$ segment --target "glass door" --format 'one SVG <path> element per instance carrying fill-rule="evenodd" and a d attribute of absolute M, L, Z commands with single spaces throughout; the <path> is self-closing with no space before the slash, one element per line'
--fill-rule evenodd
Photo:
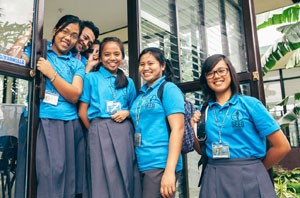
<path fill-rule="evenodd" d="M 34 169 L 35 134 L 37 126 L 38 86 L 39 80 L 35 70 L 35 60 L 41 52 L 41 48 L 42 40 L 40 36 L 42 32 L 42 19 L 38 14 L 38 10 L 42 11 L 43 5 L 43 1 L 35 0 L 25 0 L 21 2 L 18 0 L 0 0 L 0 190 L 1 188 L 0 197 L 13 197 L 34 197 L 35 192 Z M 31 48 L 31 59 L 26 59 L 23 55 L 23 51 L 30 46 Z"/>

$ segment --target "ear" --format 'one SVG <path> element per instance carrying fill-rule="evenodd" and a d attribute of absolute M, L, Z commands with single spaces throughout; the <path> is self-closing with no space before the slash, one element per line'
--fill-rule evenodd
<path fill-rule="evenodd" d="M 57 34 L 57 29 L 55 27 L 52 31 L 52 36 L 55 36 L 56 32 Z"/>
<path fill-rule="evenodd" d="M 162 71 L 164 71 L 166 67 L 166 63 L 165 63 L 160 67 L 162 67 Z"/>

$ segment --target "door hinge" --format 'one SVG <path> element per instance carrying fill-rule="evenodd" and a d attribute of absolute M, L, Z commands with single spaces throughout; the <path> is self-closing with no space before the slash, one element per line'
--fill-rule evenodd
<path fill-rule="evenodd" d="M 36 71 L 34 70 L 30 70 L 29 74 L 30 76 L 30 77 L 34 78 L 36 75 Z"/>

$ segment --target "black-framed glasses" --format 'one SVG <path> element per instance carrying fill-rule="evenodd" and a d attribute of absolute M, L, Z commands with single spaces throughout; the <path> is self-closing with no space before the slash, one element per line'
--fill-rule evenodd
<path fill-rule="evenodd" d="M 222 67 L 214 71 L 207 72 L 205 75 L 206 79 L 212 79 L 215 75 L 217 72 L 218 76 L 224 76 L 228 74 L 228 71 L 229 69 L 225 67 Z"/>

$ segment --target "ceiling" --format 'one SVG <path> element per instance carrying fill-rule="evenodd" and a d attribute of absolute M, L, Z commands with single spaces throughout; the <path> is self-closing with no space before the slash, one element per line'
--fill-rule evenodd
<path fill-rule="evenodd" d="M 101 0 L 50 0 L 45 0 L 44 34 L 46 39 L 51 39 L 51 35 L 52 29 L 60 17 L 66 14 L 73 14 L 79 16 L 81 19 L 93 21 L 99 28 L 101 33 L 111 32 L 117 29 L 122 29 L 109 34 L 117 34 L 114 36 L 119 36 L 123 41 L 127 41 L 127 29 L 123 27 L 127 26 L 127 0 L 111 0 L 107 1 Z M 293 4 L 292 0 L 254 0 L 254 6 L 257 14 L 261 13 L 286 6 Z"/>

